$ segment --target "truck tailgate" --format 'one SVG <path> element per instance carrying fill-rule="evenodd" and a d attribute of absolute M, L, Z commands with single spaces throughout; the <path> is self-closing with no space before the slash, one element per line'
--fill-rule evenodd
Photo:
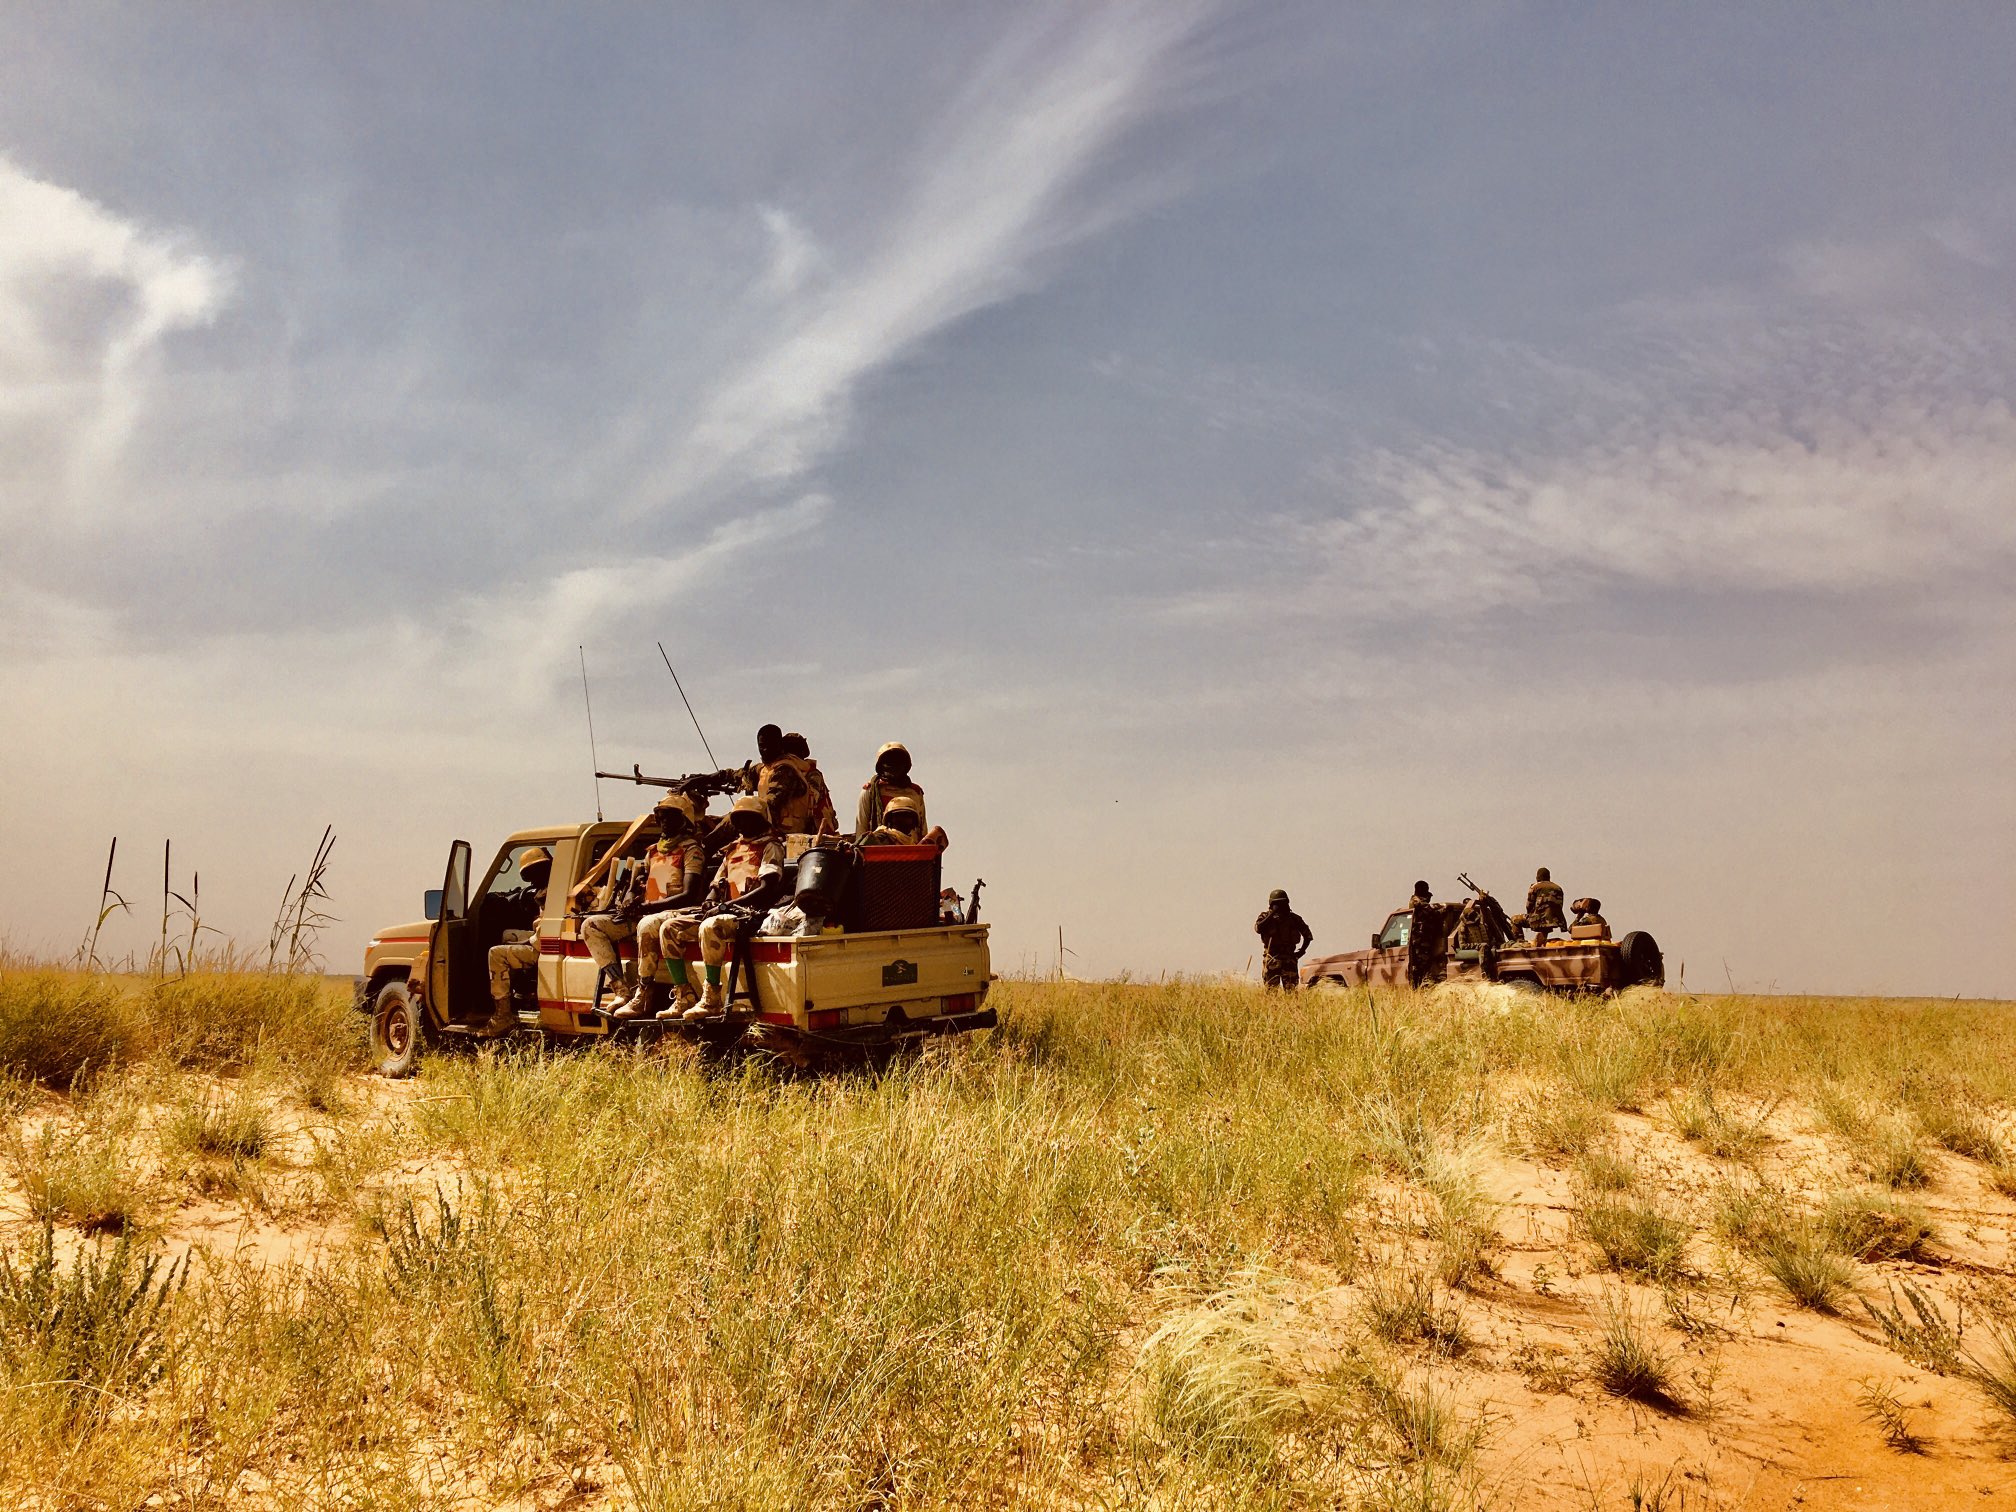
<path fill-rule="evenodd" d="M 974 924 L 885 932 L 824 935 L 794 939 L 800 1004 L 790 1005 L 804 1011 L 828 1012 L 870 1005 L 911 1004 L 933 999 L 983 994 L 991 972 L 985 924 Z"/>

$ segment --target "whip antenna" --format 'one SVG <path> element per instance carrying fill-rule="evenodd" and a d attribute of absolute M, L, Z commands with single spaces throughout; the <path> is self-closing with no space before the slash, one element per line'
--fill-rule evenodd
<path fill-rule="evenodd" d="M 706 751 L 710 765 L 718 768 L 718 764 L 704 733 L 680 682 L 661 641 L 657 646 L 679 693 L 682 700 Z"/>
<path fill-rule="evenodd" d="M 597 819 L 598 823 L 603 821 L 603 813 L 600 795 L 599 757 L 597 753 L 592 714 L 592 704 L 589 694 L 589 683 L 585 660 L 585 647 L 577 645 L 583 686 L 584 704 L 591 747 L 591 769 L 595 770 L 595 795 Z"/>

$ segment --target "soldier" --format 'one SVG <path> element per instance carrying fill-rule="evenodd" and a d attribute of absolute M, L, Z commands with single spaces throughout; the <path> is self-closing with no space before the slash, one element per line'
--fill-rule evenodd
<path fill-rule="evenodd" d="M 855 835 L 864 837 L 882 822 L 884 809 L 892 798 L 901 796 L 913 799 L 920 821 L 920 830 L 925 814 L 924 791 L 910 778 L 912 759 L 906 747 L 897 742 L 888 742 L 876 752 L 873 776 L 864 784 L 857 808 Z"/>
<path fill-rule="evenodd" d="M 1293 990 L 1299 986 L 1299 962 L 1314 937 L 1300 915 L 1292 911 L 1288 893 L 1276 888 L 1269 895 L 1267 910 L 1259 915 L 1254 926 L 1263 943 L 1263 983 L 1266 987 Z"/>
<path fill-rule="evenodd" d="M 612 893 L 609 911 L 585 916 L 579 933 L 591 957 L 606 976 L 620 972 L 620 944 L 636 936 L 636 921 L 644 908 L 680 890 L 683 861 L 670 853 L 663 853 L 654 845 L 644 853 L 641 866 L 635 867 L 626 882 Z M 660 797 L 652 812 L 648 827 L 663 833 L 663 816 L 669 808 L 690 825 L 695 814 L 685 796 L 668 791 Z"/>
<path fill-rule="evenodd" d="M 784 898 L 783 846 L 773 827 L 769 810 L 760 795 L 737 795 L 728 817 L 736 836 L 723 851 L 703 907 L 676 911 L 662 931 L 666 956 L 682 956 L 697 943 L 702 956 L 705 984 L 701 997 L 681 1015 L 689 1021 L 723 1013 L 727 1008 L 721 973 L 730 946 L 747 918 L 759 918 Z"/>
<path fill-rule="evenodd" d="M 916 845 L 922 843 L 921 832 L 923 815 L 919 804 L 907 795 L 898 795 L 889 800 L 883 810 L 880 823 L 857 841 L 863 846 L 898 845 Z"/>
<path fill-rule="evenodd" d="M 827 782 L 809 751 L 809 744 L 803 734 L 788 731 L 783 737 L 782 745 L 786 752 L 803 762 L 807 781 L 815 797 L 815 809 L 811 828 L 808 832 L 817 835 L 837 835 L 837 814 Z"/>
<path fill-rule="evenodd" d="M 648 1008 L 660 1018 L 678 1017 L 698 998 L 688 981 L 684 956 L 667 949 L 667 936 L 672 932 L 674 911 L 695 907 L 704 897 L 707 873 L 705 851 L 697 832 L 695 805 L 684 795 L 673 791 L 661 799 L 654 810 L 661 836 L 653 848 L 652 863 L 662 874 L 662 895 L 641 905 L 635 926 L 639 983 L 632 996 L 613 1010 L 612 1018 L 626 1022 L 642 1015 Z M 656 979 L 661 966 L 668 967 L 672 981 L 672 1004 L 668 1010 L 657 1002 Z"/>
<path fill-rule="evenodd" d="M 551 868 L 551 854 L 543 847 L 533 846 L 521 853 L 518 862 L 522 885 L 487 904 L 487 908 L 500 908 L 506 921 L 501 943 L 488 950 L 488 965 L 494 1012 L 484 1032 L 498 1035 L 516 1027 L 517 1020 L 511 992 L 511 971 L 515 968 L 536 967 L 540 953 L 535 928 L 543 909 L 544 895 Z"/>
<path fill-rule="evenodd" d="M 1515 924 L 1535 930 L 1535 943 L 1544 945 L 1550 932 L 1565 931 L 1568 927 L 1563 911 L 1565 893 L 1562 887 L 1552 881 L 1549 868 L 1543 866 L 1536 870 L 1535 880 L 1528 892 L 1525 913 Z"/>
<path fill-rule="evenodd" d="M 793 754 L 786 746 L 784 732 L 773 723 L 760 727 L 757 738 L 760 765 L 756 793 L 764 800 L 774 827 L 781 834 L 817 833 L 814 828 L 819 808 L 818 795 L 810 780 L 808 760 Z"/>

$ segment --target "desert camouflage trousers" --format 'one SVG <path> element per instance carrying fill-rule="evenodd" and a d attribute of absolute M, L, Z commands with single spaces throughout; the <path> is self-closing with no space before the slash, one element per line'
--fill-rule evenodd
<path fill-rule="evenodd" d="M 621 921 L 611 914 L 597 914 L 587 917 L 582 923 L 580 934 L 590 956 L 600 968 L 608 969 L 616 966 L 619 960 L 619 942 L 631 939 L 635 933 L 636 925 Z"/>
<path fill-rule="evenodd" d="M 508 1009 L 511 998 L 511 971 L 515 968 L 536 967 L 539 959 L 539 946 L 536 937 L 514 942 L 508 942 L 492 947 L 487 954 L 491 996 L 500 1009 Z"/>
<path fill-rule="evenodd" d="M 684 958 L 697 944 L 703 964 L 718 966 L 727 960 L 730 948 L 741 927 L 741 919 L 733 913 L 721 913 L 710 916 L 700 909 L 686 909 L 644 919 L 637 929 L 639 972 L 643 980 L 653 979 L 667 957 Z"/>

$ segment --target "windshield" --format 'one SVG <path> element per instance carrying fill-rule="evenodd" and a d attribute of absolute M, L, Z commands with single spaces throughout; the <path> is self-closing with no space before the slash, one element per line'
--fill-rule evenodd
<path fill-rule="evenodd" d="M 1391 948 L 1404 946 L 1408 943 L 1411 926 L 1411 914 L 1403 911 L 1391 915 L 1387 921 L 1378 941 L 1379 948 Z"/>

